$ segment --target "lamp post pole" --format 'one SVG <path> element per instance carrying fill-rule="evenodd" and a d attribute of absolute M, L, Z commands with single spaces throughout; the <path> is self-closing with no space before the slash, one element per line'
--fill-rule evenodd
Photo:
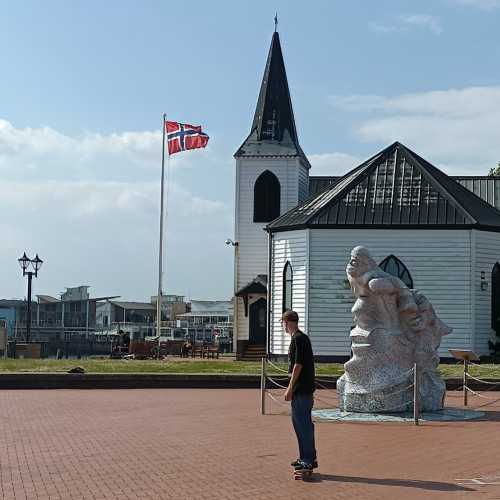
<path fill-rule="evenodd" d="M 37 277 L 39 271 L 43 262 L 37 254 L 34 259 L 30 259 L 24 251 L 22 258 L 17 259 L 23 271 L 23 275 L 28 277 L 27 311 L 26 334 L 25 339 L 26 343 L 30 343 L 31 331 L 31 303 L 32 281 L 33 276 Z M 34 271 L 27 270 L 32 267 Z"/>
<path fill-rule="evenodd" d="M 31 325 L 31 299 L 32 283 L 32 279 L 33 273 L 31 272 L 27 272 L 28 280 L 28 291 L 27 314 L 26 337 L 26 343 L 30 343 Z"/>

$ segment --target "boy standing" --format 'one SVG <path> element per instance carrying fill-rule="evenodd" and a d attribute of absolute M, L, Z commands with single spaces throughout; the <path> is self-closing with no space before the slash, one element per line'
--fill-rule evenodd
<path fill-rule="evenodd" d="M 313 406 L 313 395 L 315 388 L 315 372 L 312 348 L 309 337 L 299 330 L 298 325 L 299 317 L 295 311 L 289 310 L 282 315 L 282 323 L 286 332 L 291 336 L 291 340 L 288 355 L 290 380 L 285 393 L 285 401 L 291 401 L 291 414 L 293 426 L 297 437 L 300 458 L 291 464 L 297 470 L 311 470 L 317 467 L 317 461 L 315 445 L 314 428 L 311 413 Z"/>

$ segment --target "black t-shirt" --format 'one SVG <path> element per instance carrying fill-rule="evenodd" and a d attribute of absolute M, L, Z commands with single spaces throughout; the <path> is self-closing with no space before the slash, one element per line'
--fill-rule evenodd
<path fill-rule="evenodd" d="M 288 352 L 289 366 L 289 372 L 291 375 L 294 364 L 302 364 L 302 369 L 293 391 L 295 393 L 310 394 L 314 392 L 315 388 L 315 374 L 313 354 L 311 343 L 309 337 L 299 330 L 292 337 Z"/>

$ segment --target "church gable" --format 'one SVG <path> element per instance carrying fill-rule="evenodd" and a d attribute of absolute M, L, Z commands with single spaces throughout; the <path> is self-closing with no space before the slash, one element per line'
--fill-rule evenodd
<path fill-rule="evenodd" d="M 286 227 L 309 226 L 379 226 L 383 227 L 404 226 L 420 227 L 439 226 L 488 226 L 500 229 L 500 212 L 425 160 L 401 144 L 396 142 L 355 169 L 315 197 L 279 218 L 268 226 L 270 230 L 281 230 Z"/>

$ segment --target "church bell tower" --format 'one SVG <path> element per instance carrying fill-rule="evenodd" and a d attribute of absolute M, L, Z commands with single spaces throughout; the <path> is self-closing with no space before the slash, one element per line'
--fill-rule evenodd
<path fill-rule="evenodd" d="M 250 133 L 234 155 L 236 162 L 235 229 L 235 252 L 234 345 L 239 359 L 258 358 L 266 353 L 267 347 L 266 335 L 269 311 L 267 307 L 268 235 L 264 229 L 267 224 L 308 198 L 309 172 L 310 165 L 299 144 L 280 41 L 279 34 L 276 30 L 272 38 Z"/>

